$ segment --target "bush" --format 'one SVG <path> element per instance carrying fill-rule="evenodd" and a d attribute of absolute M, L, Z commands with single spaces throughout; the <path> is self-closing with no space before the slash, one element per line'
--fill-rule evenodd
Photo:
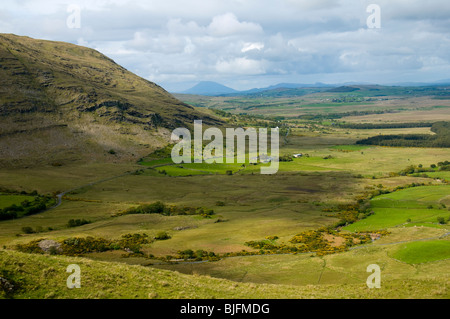
<path fill-rule="evenodd" d="M 70 219 L 67 224 L 67 227 L 75 227 L 80 226 L 91 223 L 92 222 L 84 219 Z"/>
<path fill-rule="evenodd" d="M 141 213 L 148 214 L 161 214 L 165 213 L 166 209 L 166 205 L 160 201 L 157 201 L 157 202 L 150 204 L 146 205 L 142 205 L 139 207 L 141 211 Z"/>
<path fill-rule="evenodd" d="M 124 234 L 126 235 L 122 235 L 122 238 L 109 247 L 113 249 L 117 249 L 121 248 L 130 250 L 134 253 L 138 254 L 141 253 L 140 250 L 142 244 L 146 244 L 150 242 L 150 241 L 147 234 Z"/>
<path fill-rule="evenodd" d="M 292 156 L 288 155 L 283 155 L 285 156 L 280 156 L 279 158 L 279 162 L 289 162 L 293 161 L 293 160 Z"/>
<path fill-rule="evenodd" d="M 9 211 L 1 210 L 0 208 L 0 220 L 6 220 L 13 219 L 17 218 L 17 214 L 18 213 Z"/>
<path fill-rule="evenodd" d="M 154 238 L 156 240 L 166 240 L 171 238 L 171 237 L 168 233 L 164 231 L 159 231 L 161 232 L 158 232 Z"/>
<path fill-rule="evenodd" d="M 225 202 L 221 201 L 217 201 L 215 205 L 218 206 L 225 206 Z"/>
<path fill-rule="evenodd" d="M 27 207 L 25 210 L 25 214 L 23 215 L 30 216 L 28 215 L 33 215 L 39 213 L 43 211 L 47 208 L 45 203 L 44 202 L 40 202 L 37 206 L 33 206 Z"/>
<path fill-rule="evenodd" d="M 74 256 L 83 254 L 91 252 L 101 252 L 106 251 L 111 249 L 112 242 L 106 239 L 102 238 L 96 238 L 89 236 L 85 238 L 74 237 L 66 239 L 62 242 L 61 246 L 64 255 Z"/>
<path fill-rule="evenodd" d="M 31 228 L 33 227 L 26 226 L 24 227 L 22 227 L 22 231 L 26 234 L 31 234 L 36 232 Z"/>
<path fill-rule="evenodd" d="M 446 224 L 445 218 L 443 217 L 437 217 L 437 220 L 439 224 Z"/>

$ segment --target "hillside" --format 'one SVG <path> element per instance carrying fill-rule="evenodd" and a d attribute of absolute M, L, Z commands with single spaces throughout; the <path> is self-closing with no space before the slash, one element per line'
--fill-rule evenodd
<path fill-rule="evenodd" d="M 395 290 L 397 298 L 421 298 L 425 297 L 446 298 L 442 293 L 439 282 L 435 280 L 414 280 L 405 285 L 405 280 L 393 280 L 385 284 L 384 289 L 370 290 L 365 284 L 301 286 L 262 284 L 239 282 L 199 275 L 186 275 L 182 273 L 114 262 L 93 261 L 85 258 L 41 255 L 37 254 L 29 254 L 5 250 L 0 250 L 0 277 L 5 284 L 0 285 L 0 299 L 4 298 L 25 299 L 79 299 L 105 298 L 144 299 L 217 299 L 221 298 L 238 299 L 262 299 L 269 298 L 280 299 L 323 298 L 389 298 L 389 293 Z M 76 264 L 80 266 L 81 276 L 81 289 L 68 289 L 66 285 L 67 276 L 71 275 L 65 271 L 69 264 Z"/>
<path fill-rule="evenodd" d="M 97 51 L 68 43 L 40 40 L 8 34 L 0 34 L 0 151 L 2 155 L 0 166 L 4 167 L 46 164 L 59 164 L 68 161 L 123 161 L 134 160 L 167 143 L 171 128 L 192 126 L 194 119 L 202 118 L 205 124 L 220 125 L 220 121 L 197 111 L 192 107 L 179 101 L 159 86 L 132 73 Z"/>

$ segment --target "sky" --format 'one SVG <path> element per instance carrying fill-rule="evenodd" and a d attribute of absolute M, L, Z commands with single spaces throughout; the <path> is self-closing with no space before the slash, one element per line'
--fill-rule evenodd
<path fill-rule="evenodd" d="M 12 33 L 36 38 L 69 42 L 98 50 L 129 70 L 173 92 L 186 90 L 200 81 L 214 81 L 238 90 L 265 87 L 279 83 L 338 83 L 357 82 L 385 84 L 404 82 L 431 82 L 450 78 L 450 0 L 277 0 L 166 0 L 162 1 L 90 0 L 50 0 L 46 1 L 28 0 L 2 0 L 0 8 L 0 33 Z"/>

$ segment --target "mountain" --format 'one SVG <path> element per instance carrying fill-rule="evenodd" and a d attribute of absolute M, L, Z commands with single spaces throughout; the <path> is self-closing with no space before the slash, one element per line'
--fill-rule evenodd
<path fill-rule="evenodd" d="M 248 90 L 238 92 L 241 94 L 250 94 L 259 93 L 267 91 L 277 90 L 284 89 L 289 89 L 310 88 L 318 88 L 329 87 L 333 87 L 334 85 L 325 84 L 323 83 L 318 82 L 314 84 L 289 83 L 280 83 L 266 87 L 262 88 L 255 88 Z"/>
<path fill-rule="evenodd" d="M 0 34 L 0 154 L 0 166 L 17 166 L 59 164 L 77 161 L 110 161 L 135 160 L 168 142 L 171 130 L 176 127 L 192 127 L 194 119 L 203 119 L 205 124 L 220 125 L 221 121 L 200 112 L 178 100 L 159 86 L 132 73 L 98 51 L 68 43 L 40 40 L 9 34 Z"/>
<path fill-rule="evenodd" d="M 230 94 L 237 93 L 238 91 L 218 83 L 210 81 L 202 81 L 193 87 L 181 93 L 185 94 L 204 95 L 212 96 L 217 95 Z"/>

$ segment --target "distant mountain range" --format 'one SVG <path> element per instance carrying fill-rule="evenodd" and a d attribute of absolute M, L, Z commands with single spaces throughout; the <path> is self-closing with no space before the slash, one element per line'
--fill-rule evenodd
<path fill-rule="evenodd" d="M 319 82 L 313 84 L 297 83 L 280 83 L 262 88 L 255 88 L 248 90 L 239 91 L 223 85 L 219 83 L 211 81 L 202 81 L 193 87 L 182 92 L 173 92 L 175 93 L 199 95 L 212 96 L 239 95 L 251 95 L 264 92 L 306 88 L 317 88 L 323 90 L 342 87 L 360 85 L 378 85 L 374 83 L 362 82 L 348 82 L 336 84 L 327 84 Z M 384 86 L 423 86 L 450 85 L 450 78 L 433 82 L 407 82 L 387 84 Z"/>

